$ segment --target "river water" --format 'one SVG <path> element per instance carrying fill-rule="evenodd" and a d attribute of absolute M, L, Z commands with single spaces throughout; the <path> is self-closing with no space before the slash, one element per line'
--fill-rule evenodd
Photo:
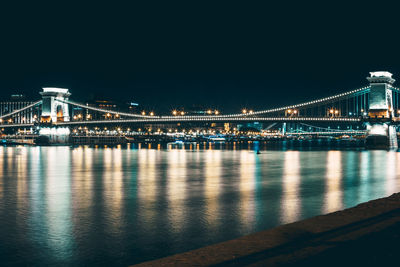
<path fill-rule="evenodd" d="M 354 206 L 359 203 L 389 195 L 400 190 L 400 153 L 393 151 L 363 151 L 359 150 L 263 151 L 259 155 L 250 150 L 231 150 L 139 149 L 131 147 L 96 148 L 82 147 L 0 147 L 0 258 L 2 265 L 9 266 L 31 265 L 38 266 L 125 266 L 197 248 L 306 218 Z"/>

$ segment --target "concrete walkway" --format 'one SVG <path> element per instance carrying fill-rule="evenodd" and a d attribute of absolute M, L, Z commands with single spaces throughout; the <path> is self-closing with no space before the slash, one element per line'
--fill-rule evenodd
<path fill-rule="evenodd" d="M 285 225 L 232 240 L 205 247 L 195 250 L 152 261 L 142 263 L 136 266 L 280 266 L 284 265 L 307 266 L 386 266 L 394 263 L 397 267 L 398 251 L 400 244 L 400 193 L 384 198 L 371 201 L 346 210 L 336 212 Z"/>

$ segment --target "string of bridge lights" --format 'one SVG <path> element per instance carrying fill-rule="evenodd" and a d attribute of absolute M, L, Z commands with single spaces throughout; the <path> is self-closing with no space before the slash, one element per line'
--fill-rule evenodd
<path fill-rule="evenodd" d="M 265 110 L 257 111 L 243 109 L 242 113 L 221 115 L 218 110 L 214 111 L 213 120 L 220 118 L 226 119 L 227 118 L 248 116 L 251 115 L 256 115 L 270 113 L 287 110 L 291 110 L 297 108 L 320 103 L 333 100 L 366 90 L 370 90 L 370 86 L 363 87 L 353 90 L 332 96 L 320 99 L 293 105 L 282 107 Z M 179 111 L 175 110 L 171 112 L 173 116 L 154 116 L 154 113 L 150 113 L 150 116 L 143 114 L 142 115 L 108 110 L 92 107 L 74 102 L 70 101 L 62 100 L 56 100 L 58 101 L 66 103 L 95 111 L 129 117 L 149 118 L 153 120 L 157 118 L 166 120 L 171 119 L 177 119 L 181 120 L 185 119 L 190 118 L 197 120 L 197 118 L 205 118 L 206 116 L 202 115 L 185 115 L 185 111 Z M 208 115 L 213 113 L 210 109 L 207 113 Z M 297 110 L 293 110 L 293 114 L 297 112 Z M 211 120 L 207 117 L 208 118 L 203 120 Z"/>
<path fill-rule="evenodd" d="M 354 90 L 339 94 L 333 96 L 327 97 L 320 99 L 306 102 L 289 106 L 271 109 L 253 112 L 252 114 L 256 115 L 258 114 L 262 114 L 280 111 L 291 109 L 296 109 L 294 108 L 302 107 L 328 101 L 332 100 L 353 94 L 359 92 L 366 90 L 368 90 L 371 88 L 368 86 L 360 88 Z"/>

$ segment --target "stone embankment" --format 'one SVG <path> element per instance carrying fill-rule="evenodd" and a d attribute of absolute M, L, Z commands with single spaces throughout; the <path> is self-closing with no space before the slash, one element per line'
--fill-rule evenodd
<path fill-rule="evenodd" d="M 284 225 L 278 227 L 239 238 L 164 258 L 139 264 L 136 266 L 284 266 L 292 265 L 299 266 L 385 266 L 398 261 L 397 252 L 400 240 L 400 193 L 384 198 L 370 201 L 348 209 Z"/>

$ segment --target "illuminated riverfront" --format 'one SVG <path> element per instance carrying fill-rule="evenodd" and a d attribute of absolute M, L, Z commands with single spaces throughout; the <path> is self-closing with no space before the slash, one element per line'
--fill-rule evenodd
<path fill-rule="evenodd" d="M 329 6 L 307 2 L 262 1 L 258 2 L 159 1 L 126 1 L 119 4 L 82 1 L 77 5 L 70 3 L 32 1 L 22 4 L 9 1 L 2 4 L 0 84 L 0 266 L 133 266 L 138 267 L 161 266 L 395 266 L 400 228 L 400 51 L 396 40 L 398 8 L 389 4 L 346 3 L 332 2 Z"/>
<path fill-rule="evenodd" d="M 223 114 L 216 110 L 199 111 L 200 115 L 187 114 L 183 111 L 172 110 L 172 115 L 155 115 L 153 111 L 137 113 L 109 109 L 117 105 L 102 100 L 99 108 L 69 100 L 71 93 L 66 88 L 44 87 L 41 93 L 43 100 L 19 103 L 16 109 L 8 108 L 10 103 L 5 103 L 6 109 L 0 115 L 0 126 L 4 136 L 3 143 L 63 144 L 76 143 L 85 144 L 84 140 L 89 140 L 86 144 L 123 143 L 127 141 L 139 142 L 152 140 L 160 142 L 175 141 L 183 142 L 189 140 L 196 142 L 203 140 L 212 141 L 240 141 L 242 137 L 264 140 L 263 136 L 272 136 L 284 138 L 295 135 L 322 135 L 335 136 L 339 135 L 356 136 L 362 135 L 366 142 L 366 148 L 397 148 L 397 126 L 400 121 L 399 88 L 393 86 L 394 80 L 391 73 L 384 71 L 370 72 L 368 86 L 315 100 L 297 104 L 258 111 L 243 109 L 241 113 Z M 80 110 L 70 114 L 70 110 Z M 111 142 L 110 135 L 116 137 Z"/>

